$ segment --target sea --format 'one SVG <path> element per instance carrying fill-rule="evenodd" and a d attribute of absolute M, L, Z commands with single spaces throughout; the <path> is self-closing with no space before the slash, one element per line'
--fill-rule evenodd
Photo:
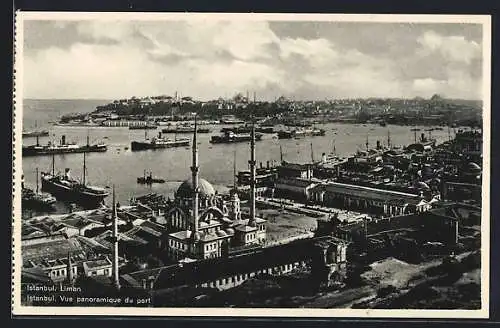
<path fill-rule="evenodd" d="M 50 136 L 40 138 L 40 143 L 44 144 L 50 141 L 59 142 L 62 136 L 66 136 L 66 140 L 84 144 L 88 135 L 91 142 L 103 141 L 108 144 L 108 151 L 103 153 L 90 153 L 86 155 L 86 181 L 92 185 L 107 187 L 115 186 L 117 201 L 124 205 L 129 203 L 131 198 L 151 193 L 163 194 L 171 198 L 182 181 L 190 178 L 191 149 L 187 147 L 132 152 L 129 147 L 132 140 L 145 140 L 145 130 L 132 130 L 122 127 L 67 127 L 53 125 L 63 114 L 91 112 L 99 105 L 107 104 L 111 100 L 43 100 L 25 99 L 23 103 L 22 121 L 24 130 L 39 129 L 49 129 Z M 392 145 L 406 146 L 414 141 L 414 133 L 409 126 L 358 124 L 327 123 L 315 125 L 326 130 L 326 135 L 322 136 L 280 140 L 275 136 L 265 134 L 262 141 L 256 142 L 256 159 L 258 164 L 266 165 L 267 161 L 279 163 L 282 155 L 283 160 L 290 162 L 303 163 L 320 160 L 322 153 L 332 153 L 335 147 L 337 156 L 349 156 L 357 151 L 366 149 L 367 139 L 370 147 L 375 147 L 377 139 L 386 146 L 389 132 Z M 237 171 L 247 169 L 250 155 L 250 143 L 224 144 L 211 145 L 209 141 L 211 135 L 218 134 L 223 125 L 212 125 L 210 133 L 198 134 L 200 177 L 206 179 L 220 192 L 225 192 L 233 183 L 233 170 L 235 161 Z M 36 171 L 50 171 L 52 167 L 52 156 L 37 156 L 22 158 L 22 169 L 26 186 L 35 189 L 37 180 Z M 62 172 L 69 167 L 72 177 L 83 179 L 83 154 L 55 155 L 55 171 Z M 149 186 L 137 184 L 136 178 L 144 175 L 144 171 L 151 172 L 155 176 L 165 179 L 166 183 Z M 448 129 L 432 131 L 432 137 L 437 139 L 438 143 L 449 139 Z M 36 138 L 23 138 L 23 145 L 36 144 Z M 147 130 L 149 138 L 161 130 Z M 58 212 L 64 212 L 68 210 L 65 206 L 58 206 Z M 426 127 L 418 127 L 423 134 Z M 107 204 L 112 200 L 108 197 Z"/>

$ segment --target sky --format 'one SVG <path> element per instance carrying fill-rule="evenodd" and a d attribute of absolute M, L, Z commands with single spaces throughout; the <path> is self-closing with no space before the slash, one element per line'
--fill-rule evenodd
<path fill-rule="evenodd" d="M 208 21 L 172 20 L 159 21 L 61 20 L 24 20 L 23 65 L 23 97 L 42 99 L 116 99 L 134 96 L 173 95 L 176 91 L 181 95 L 203 100 L 234 96 L 237 92 L 254 94 L 260 100 L 272 100 L 282 95 L 297 100 L 372 97 L 431 97 L 434 93 L 449 98 L 482 99 L 482 26 L 474 24 L 384 23 L 309 21 L 271 21 L 217 20 Z"/>

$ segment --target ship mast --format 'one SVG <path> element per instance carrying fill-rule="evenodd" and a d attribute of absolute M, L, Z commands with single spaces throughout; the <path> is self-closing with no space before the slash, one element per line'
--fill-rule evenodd
<path fill-rule="evenodd" d="M 86 152 L 84 152 L 83 155 L 83 185 L 87 184 L 86 183 Z"/>
<path fill-rule="evenodd" d="M 283 164 L 283 154 L 282 147 L 280 144 L 280 161 L 281 163 L 279 164 Z"/>
<path fill-rule="evenodd" d="M 52 176 L 55 176 L 55 154 L 52 154 Z"/>
<path fill-rule="evenodd" d="M 38 166 L 36 169 L 36 192 L 38 195 L 39 189 L 39 184 L 38 177 L 39 175 L 38 170 Z"/>
<path fill-rule="evenodd" d="M 388 137 L 387 138 L 388 148 L 391 148 L 391 143 L 390 134 L 390 130 L 388 130 Z"/>

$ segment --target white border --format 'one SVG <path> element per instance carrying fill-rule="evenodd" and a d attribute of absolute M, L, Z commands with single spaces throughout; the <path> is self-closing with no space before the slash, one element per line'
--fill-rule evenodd
<path fill-rule="evenodd" d="M 13 197 L 13 276 L 12 312 L 16 315 L 69 315 L 92 316 L 132 316 L 209 317 L 222 316 L 245 317 L 294 317 L 327 318 L 342 317 L 391 318 L 489 318 L 489 308 L 490 209 L 489 200 L 490 178 L 490 163 L 491 59 L 491 17 L 487 15 L 409 15 L 333 14 L 275 14 L 185 13 L 131 13 L 39 12 L 24 12 L 18 11 L 16 15 L 15 28 L 15 56 L 14 60 L 15 76 L 14 111 L 14 133 L 21 141 L 22 129 L 23 99 L 22 95 L 23 77 L 23 24 L 25 20 L 138 20 L 142 21 L 169 20 L 230 20 L 234 19 L 252 21 L 314 21 L 408 23 L 458 23 L 481 24 L 483 29 L 483 141 L 482 232 L 481 300 L 482 308 L 478 310 L 395 310 L 363 309 L 272 309 L 268 308 L 258 309 L 210 308 L 126 308 L 104 307 L 38 307 L 22 306 L 20 302 L 20 284 L 14 283 L 21 280 L 21 243 L 16 241 L 20 240 L 21 226 L 21 205 L 19 188 L 21 180 L 21 170 L 13 170 L 13 182 L 15 191 Z M 13 168 L 22 167 L 22 156 L 13 157 Z M 21 154 L 22 142 L 13 142 L 14 154 Z"/>

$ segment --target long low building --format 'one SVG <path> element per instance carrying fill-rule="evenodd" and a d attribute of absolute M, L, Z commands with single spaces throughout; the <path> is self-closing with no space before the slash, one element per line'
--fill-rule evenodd
<path fill-rule="evenodd" d="M 394 191 L 349 184 L 330 182 L 331 183 L 321 184 L 314 187 L 309 190 L 309 200 L 314 203 L 333 207 L 357 210 L 362 210 L 370 213 L 381 214 L 388 216 L 402 215 L 408 213 L 425 211 L 431 208 L 431 204 L 422 197 L 418 195 Z"/>

